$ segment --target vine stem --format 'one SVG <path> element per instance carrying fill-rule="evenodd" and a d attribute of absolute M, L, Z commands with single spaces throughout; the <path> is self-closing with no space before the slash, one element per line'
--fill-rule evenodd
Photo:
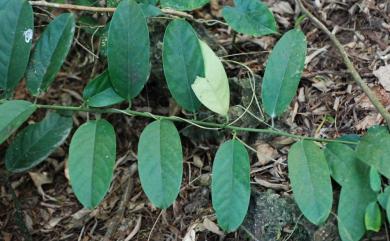
<path fill-rule="evenodd" d="M 212 122 L 196 120 L 192 120 L 179 117 L 175 116 L 168 116 L 158 115 L 147 112 L 141 112 L 128 109 L 124 110 L 112 108 L 91 108 L 80 106 L 72 106 L 50 105 L 46 105 L 34 104 L 39 109 L 58 110 L 69 111 L 82 112 L 95 113 L 104 114 L 102 113 L 111 114 L 123 114 L 129 116 L 136 117 L 140 117 L 152 119 L 163 120 L 168 120 L 176 122 L 188 123 L 199 128 L 204 128 L 214 130 L 219 130 L 226 129 L 238 132 L 242 132 L 263 133 L 278 136 L 283 136 L 288 137 L 299 140 L 308 140 L 327 143 L 332 142 L 355 145 L 355 142 L 339 140 L 319 138 L 297 135 L 282 131 L 269 128 L 263 129 L 249 128 L 236 126 L 227 124 L 223 124 Z"/>
<path fill-rule="evenodd" d="M 55 3 L 43 1 L 29 1 L 29 3 L 33 6 L 49 7 L 53 8 L 69 10 L 80 11 L 98 12 L 103 13 L 112 13 L 116 11 L 116 8 L 108 7 L 99 7 L 87 6 L 79 5 L 67 4 Z M 189 14 L 184 12 L 178 11 L 172 9 L 164 8 L 165 9 L 161 9 L 161 10 L 164 14 L 177 16 L 193 20 L 194 18 L 193 16 Z"/>
<path fill-rule="evenodd" d="M 379 100 L 374 92 L 370 88 L 362 78 L 354 66 L 347 53 L 343 46 L 334 34 L 317 18 L 306 8 L 301 0 L 296 0 L 298 3 L 303 13 L 323 32 L 329 37 L 338 51 L 342 58 L 344 63 L 355 82 L 356 82 L 368 97 L 371 102 L 377 110 L 382 116 L 385 120 L 387 124 L 390 130 L 390 114 L 387 110 L 382 104 Z"/>

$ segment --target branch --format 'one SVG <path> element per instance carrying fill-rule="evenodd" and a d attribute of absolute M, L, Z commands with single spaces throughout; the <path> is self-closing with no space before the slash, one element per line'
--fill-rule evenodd
<path fill-rule="evenodd" d="M 225 129 L 240 132 L 264 133 L 276 136 L 282 136 L 289 137 L 294 139 L 303 140 L 308 140 L 322 142 L 335 142 L 339 143 L 356 145 L 356 142 L 337 140 L 320 138 L 308 137 L 299 135 L 291 134 L 287 132 L 282 131 L 271 128 L 261 129 L 240 127 L 229 124 L 223 124 L 211 122 L 194 120 L 187 119 L 176 116 L 169 116 L 157 115 L 147 112 L 140 112 L 127 109 L 128 110 L 124 110 L 112 108 L 91 108 L 80 106 L 71 106 L 49 105 L 42 105 L 36 104 L 35 106 L 39 109 L 62 110 L 66 111 L 83 112 L 106 114 L 123 114 L 129 116 L 135 117 L 135 116 L 158 120 L 169 120 L 174 122 L 178 122 L 185 123 L 195 126 L 199 128 L 211 130 L 220 130 Z M 0 100 L 0 103 L 4 102 Z"/>
<path fill-rule="evenodd" d="M 29 1 L 29 3 L 33 6 L 49 7 L 53 8 L 69 10 L 78 11 L 100 12 L 101 13 L 112 13 L 116 11 L 116 8 L 104 7 L 97 7 L 87 6 L 68 4 L 53 3 L 44 1 Z M 194 18 L 193 16 L 187 13 L 170 9 L 161 9 L 161 10 L 164 14 L 177 16 L 193 20 Z"/>
<path fill-rule="evenodd" d="M 343 46 L 334 34 L 331 33 L 326 26 L 309 11 L 303 4 L 301 0 L 297 0 L 298 3 L 303 13 L 308 16 L 309 19 L 322 31 L 328 36 L 333 43 L 336 48 L 341 56 L 345 65 L 346 65 L 349 72 L 354 80 L 361 88 L 368 97 L 371 102 L 377 110 L 382 116 L 385 120 L 390 130 L 390 114 L 385 107 L 384 107 L 375 94 L 361 77 L 360 75 L 349 58 L 348 55 Z"/>

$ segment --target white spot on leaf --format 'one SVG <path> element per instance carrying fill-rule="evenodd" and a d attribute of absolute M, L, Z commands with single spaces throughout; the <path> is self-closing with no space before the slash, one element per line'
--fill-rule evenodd
<path fill-rule="evenodd" d="M 24 31 L 23 36 L 24 34 L 25 42 L 27 43 L 31 42 L 31 41 L 33 37 L 33 30 L 31 29 L 26 29 L 28 30 Z"/>

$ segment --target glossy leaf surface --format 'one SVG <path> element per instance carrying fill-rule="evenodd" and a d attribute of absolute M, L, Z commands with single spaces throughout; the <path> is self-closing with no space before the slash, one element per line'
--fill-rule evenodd
<path fill-rule="evenodd" d="M 29 64 L 26 76 L 28 90 L 34 95 L 38 95 L 47 89 L 49 85 L 53 82 L 62 65 L 63 64 L 72 44 L 75 28 L 75 23 L 74 14 L 66 13 L 58 16 L 47 26 L 36 45 Z"/>
<path fill-rule="evenodd" d="M 32 103 L 26 101 L 20 100 L 15 100 L 11 101 L 7 101 L 0 105 L 0 114 L 1 112 L 0 121 L 0 145 L 12 134 L 35 112 L 36 108 Z"/>
<path fill-rule="evenodd" d="M 0 90 L 4 90 L 9 95 L 16 88 L 26 69 L 28 62 L 32 43 L 34 26 L 33 23 L 33 13 L 31 5 L 25 0 L 0 0 L 0 25 L 1 23 L 0 40 Z"/>
<path fill-rule="evenodd" d="M 41 163 L 61 145 L 62 145 L 68 136 L 71 130 L 73 121 L 71 117 L 65 117 L 51 111 L 42 121 L 28 126 L 19 133 L 7 150 L 5 160 L 7 170 L 14 172 L 22 172 L 30 169 Z"/>
<path fill-rule="evenodd" d="M 109 76 L 108 71 L 104 71 L 103 73 L 99 75 L 88 83 L 83 92 L 83 97 L 86 102 L 88 106 L 95 107 L 101 107 L 108 106 L 120 103 L 125 100 L 117 94 L 112 87 Z"/>

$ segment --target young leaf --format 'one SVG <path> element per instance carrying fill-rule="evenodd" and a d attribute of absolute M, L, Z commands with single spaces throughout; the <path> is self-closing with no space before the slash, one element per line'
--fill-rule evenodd
<path fill-rule="evenodd" d="M 116 138 L 114 129 L 110 123 L 102 119 L 101 120 L 89 121 L 78 128 L 73 137 L 70 144 L 68 164 L 70 180 L 73 190 L 77 198 L 83 206 L 90 209 L 96 207 L 104 197 L 109 188 L 113 174 L 116 157 Z"/>
<path fill-rule="evenodd" d="M 204 76 L 204 65 L 202 53 L 198 38 L 194 30 L 189 23 L 183 20 L 174 20 L 167 26 L 164 38 L 163 55 L 163 62 L 164 72 L 170 92 L 179 105 L 185 109 L 194 112 L 198 110 L 201 104 L 194 93 L 191 87 L 197 76 Z"/>
<path fill-rule="evenodd" d="M 278 42 L 271 53 L 267 63 L 262 85 L 262 96 L 265 112 L 273 118 L 278 116 L 284 112 L 289 105 L 296 93 L 304 66 L 307 47 L 305 36 L 301 30 L 297 29 L 293 29 L 286 33 Z"/>
<path fill-rule="evenodd" d="M 26 73 L 27 86 L 30 92 L 34 95 L 38 95 L 43 91 L 45 91 L 55 78 L 63 63 L 64 62 L 72 43 L 75 29 L 75 22 L 74 15 L 70 13 L 65 13 L 55 18 L 46 28 L 42 34 L 35 48 Z"/>
<path fill-rule="evenodd" d="M 289 175 L 292 187 L 294 197 L 301 211 L 310 222 L 317 225 L 323 223 L 328 217 L 331 210 L 333 197 L 332 194 L 332 188 L 329 169 L 323 151 L 313 142 L 304 140 L 296 143 L 290 149 L 288 157 L 288 163 Z"/>
<path fill-rule="evenodd" d="M 235 0 L 235 7 L 225 6 L 223 9 L 222 15 L 226 21 L 235 31 L 246 34 L 256 36 L 261 36 L 269 34 L 277 33 L 277 29 L 276 22 L 272 13 L 265 4 L 257 0 Z"/>
<path fill-rule="evenodd" d="M 26 69 L 32 44 L 33 32 L 33 12 L 31 6 L 27 0 L 0 0 L 0 21 L 1 25 L 0 38 L 1 47 L 0 48 L 0 90 L 5 90 L 6 94 L 10 94 L 18 84 Z"/>
<path fill-rule="evenodd" d="M 209 3 L 210 0 L 161 0 L 161 6 L 164 8 L 170 8 L 178 10 L 186 11 L 190 11 L 195 9 L 200 8 L 206 4 Z"/>
<path fill-rule="evenodd" d="M 338 183 L 342 186 L 347 185 L 348 181 L 350 180 L 350 176 L 355 174 L 354 172 L 355 170 L 350 167 L 356 165 L 356 162 L 361 162 L 356 159 L 355 153 L 353 149 L 349 146 L 344 144 L 338 143 L 328 143 L 324 151 L 326 159 L 328 163 L 332 178 Z"/>
<path fill-rule="evenodd" d="M 390 178 L 390 163 L 388 159 L 390 155 L 390 137 L 389 130 L 385 127 L 378 126 L 369 129 L 367 135 L 363 136 L 356 150 L 358 158 L 369 165 L 374 167 L 382 174 L 388 178 Z"/>
<path fill-rule="evenodd" d="M 371 167 L 370 170 L 370 175 L 369 173 L 370 179 L 370 185 L 373 191 L 376 192 L 380 192 L 381 188 L 381 178 L 379 174 L 375 168 L 373 167 Z"/>
<path fill-rule="evenodd" d="M 229 108 L 230 99 L 229 84 L 227 76 L 224 68 L 220 60 L 208 45 L 204 42 L 200 40 L 200 44 L 204 61 L 205 77 L 198 76 L 192 86 L 193 91 L 200 101 L 205 106 L 212 111 L 217 113 L 223 116 L 227 116 Z"/>
<path fill-rule="evenodd" d="M 0 145 L 12 134 L 35 112 L 36 106 L 29 102 L 21 100 L 14 100 L 12 101 L 7 101 L 0 105 L 0 113 L 7 113 L 1 115 L 0 120 Z"/>
<path fill-rule="evenodd" d="M 379 206 L 376 201 L 372 201 L 374 202 L 369 203 L 365 211 L 365 225 L 367 230 L 377 232 L 380 230 L 382 222 L 382 217 L 381 212 Z"/>
<path fill-rule="evenodd" d="M 244 219 L 249 205 L 250 193 L 250 162 L 248 154 L 244 146 L 238 140 L 230 140 L 220 146 L 216 154 L 213 165 L 212 176 L 212 205 L 215 210 L 219 226 L 224 230 L 228 232 L 231 232 L 235 230 L 240 226 Z"/>
<path fill-rule="evenodd" d="M 62 145 L 70 133 L 72 126 L 72 117 L 64 117 L 51 111 L 41 122 L 30 125 L 21 131 L 6 151 L 5 162 L 7 170 L 14 172 L 22 172 L 32 168 L 39 164 L 43 161 L 61 145 Z"/>
<path fill-rule="evenodd" d="M 138 156 L 139 172 L 142 188 L 151 202 L 157 207 L 164 209 L 169 207 L 175 200 L 179 192 L 182 179 L 183 165 L 183 159 L 182 148 L 179 134 L 174 124 L 169 121 L 162 120 L 153 122 L 147 126 L 141 134 L 138 146 Z"/>
<path fill-rule="evenodd" d="M 113 89 L 110 80 L 109 76 L 108 71 L 104 71 L 104 72 L 88 83 L 83 92 L 83 97 L 86 102 L 88 106 L 95 107 L 103 107 L 112 105 L 117 104 L 125 100 L 117 94 Z"/>
<path fill-rule="evenodd" d="M 130 100 L 139 94 L 143 88 L 149 77 L 150 71 L 150 45 L 149 34 L 146 20 L 139 5 L 133 0 L 122 0 L 112 18 L 110 25 L 108 37 L 108 69 L 113 87 L 118 94 L 127 100 Z"/>

